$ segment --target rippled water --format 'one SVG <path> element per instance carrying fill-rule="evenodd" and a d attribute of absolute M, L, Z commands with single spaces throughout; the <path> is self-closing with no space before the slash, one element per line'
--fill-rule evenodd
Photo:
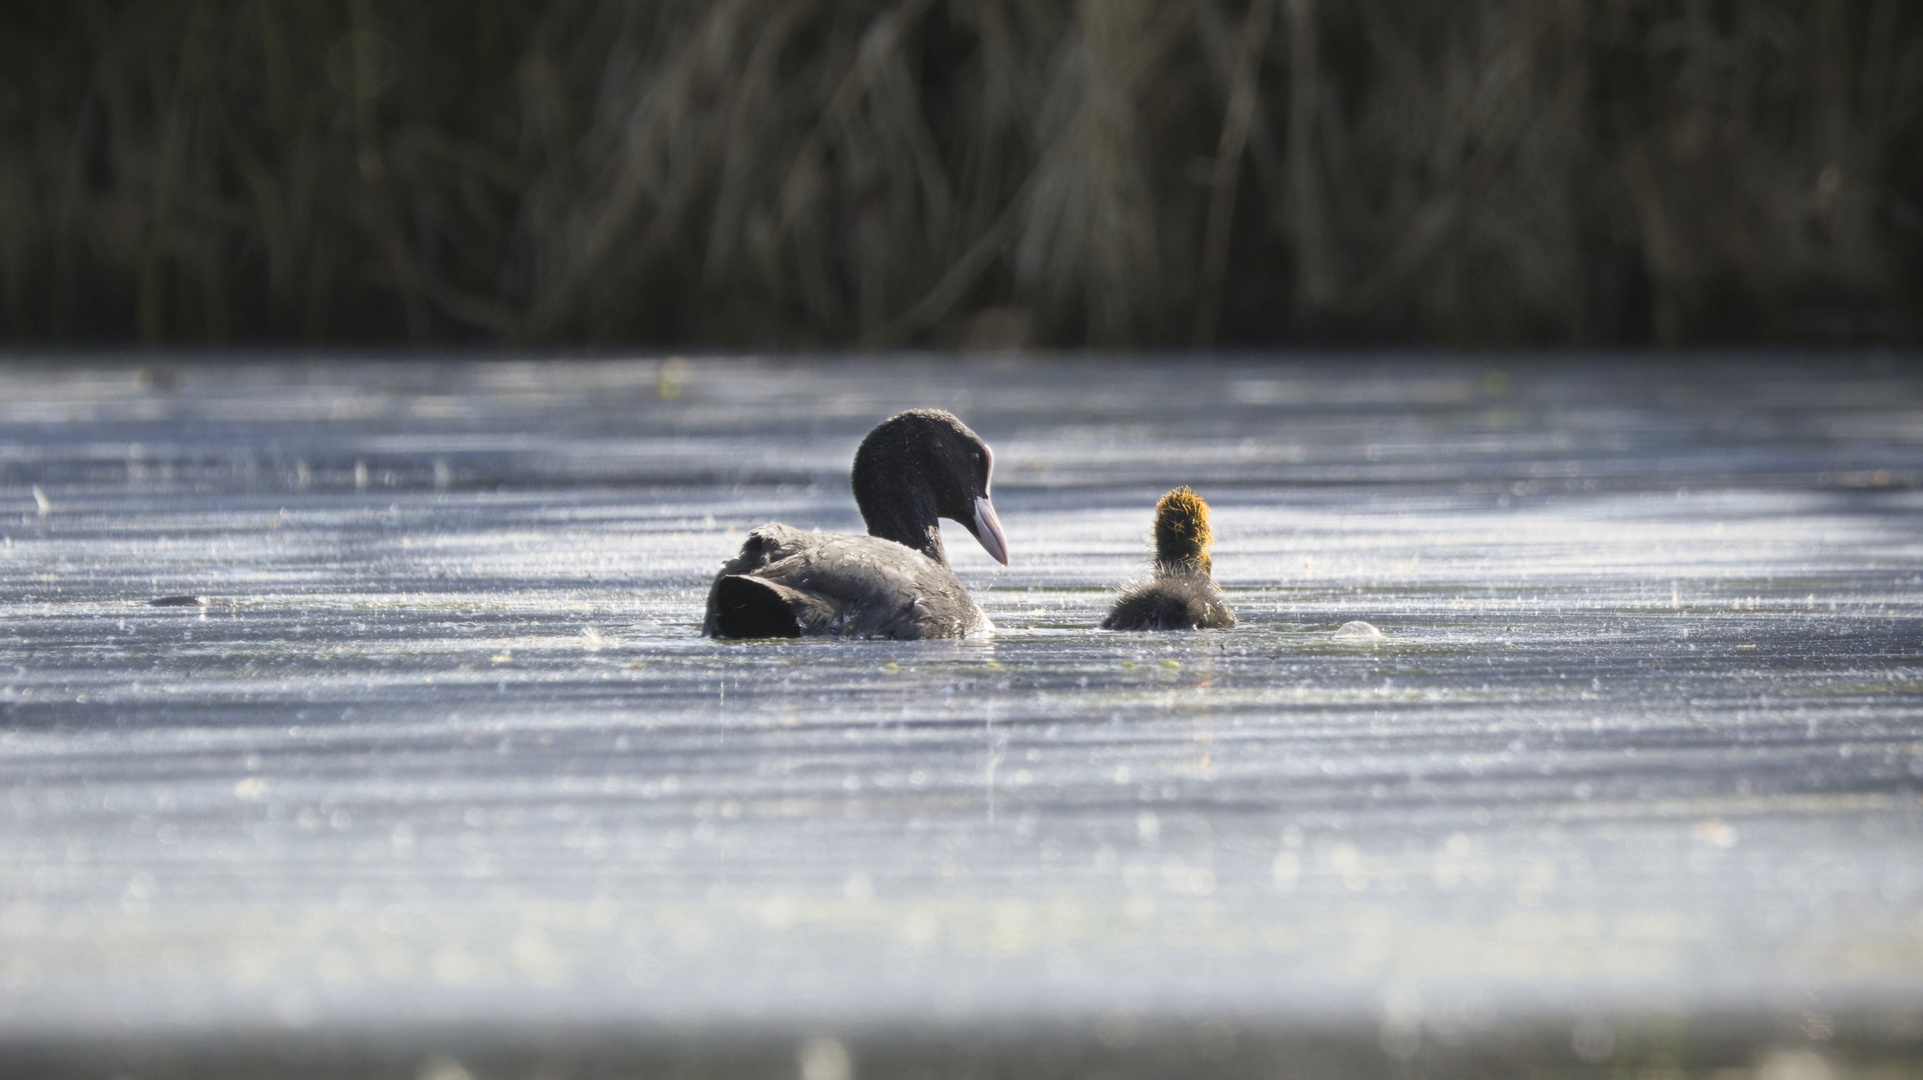
<path fill-rule="evenodd" d="M 1890 358 L 1722 361 L 1286 358 L 1211 363 L 742 360 L 547 362 L 36 362 L 17 356 L 0 385 L 0 1037 L 385 1031 L 445 1023 L 519 1032 L 566 1024 L 885 1033 L 928 1023 L 1121 1031 L 1161 1021 L 1360 1026 L 1393 1058 L 1455 1034 L 1553 1018 L 1729 1015 L 1860 1018 L 1914 1049 L 1923 971 L 1923 378 Z M 707 580 L 756 523 L 859 531 L 845 470 L 867 427 L 905 406 L 951 407 L 997 449 L 995 496 L 1014 556 L 1004 571 L 954 528 L 949 553 L 1000 632 L 960 643 L 717 643 L 697 636 Z M 1186 482 L 1216 507 L 1216 572 L 1242 623 L 1232 631 L 1135 636 L 1093 630 L 1118 585 L 1146 571 L 1148 512 L 1162 490 Z"/>

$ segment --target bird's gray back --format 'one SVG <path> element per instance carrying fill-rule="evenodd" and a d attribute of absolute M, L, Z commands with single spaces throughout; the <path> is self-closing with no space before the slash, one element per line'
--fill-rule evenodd
<path fill-rule="evenodd" d="M 866 535 L 808 533 L 773 522 L 753 530 L 739 555 L 724 566 L 722 574 L 746 574 L 807 595 L 821 602 L 798 614 L 804 634 L 905 639 L 958 636 L 987 628 L 986 618 L 950 569 L 899 543 Z"/>

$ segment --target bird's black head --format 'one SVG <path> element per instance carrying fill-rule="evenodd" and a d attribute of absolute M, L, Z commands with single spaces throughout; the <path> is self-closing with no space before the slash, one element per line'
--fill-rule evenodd
<path fill-rule="evenodd" d="M 911 410 L 889 418 L 870 432 L 856 452 L 852 475 L 854 495 L 870 534 L 902 543 L 946 564 L 937 519 L 945 517 L 958 522 L 970 531 L 990 555 L 1005 565 L 1009 562 L 1007 542 L 989 496 L 993 467 L 993 452 L 977 435 L 952 414 L 942 410 Z"/>

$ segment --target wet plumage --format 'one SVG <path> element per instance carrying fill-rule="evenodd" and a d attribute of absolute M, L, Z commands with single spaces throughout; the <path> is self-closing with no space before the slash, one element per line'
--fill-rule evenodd
<path fill-rule="evenodd" d="M 723 566 L 709 594 L 704 632 L 717 637 L 781 637 L 818 636 L 911 639 L 961 636 L 993 628 L 949 567 L 941 542 L 938 517 L 960 521 L 995 559 L 1007 563 L 1006 541 L 988 495 L 994 457 L 985 443 L 950 413 L 918 409 L 891 418 L 872 431 L 857 452 L 852 477 L 855 496 L 871 535 L 809 533 L 776 522 L 754 529 L 738 555 Z"/>
<path fill-rule="evenodd" d="M 1157 555 L 1154 575 L 1147 581 L 1127 588 L 1100 626 L 1113 630 L 1178 630 L 1234 627 L 1236 621 L 1225 597 L 1210 576 L 1212 564 L 1209 552 L 1213 542 L 1206 502 L 1185 486 L 1168 492 L 1157 503 L 1154 528 Z"/>

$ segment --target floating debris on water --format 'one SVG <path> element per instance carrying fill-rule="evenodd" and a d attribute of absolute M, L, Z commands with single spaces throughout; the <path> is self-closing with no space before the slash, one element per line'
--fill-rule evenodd
<path fill-rule="evenodd" d="M 659 399 L 665 402 L 674 401 L 681 397 L 688 375 L 689 367 L 685 359 L 678 357 L 670 357 L 661 363 L 658 369 L 656 389 Z"/>
<path fill-rule="evenodd" d="M 148 600 L 148 606 L 159 607 L 204 607 L 209 606 L 210 601 L 205 597 L 193 595 L 169 595 Z"/>

